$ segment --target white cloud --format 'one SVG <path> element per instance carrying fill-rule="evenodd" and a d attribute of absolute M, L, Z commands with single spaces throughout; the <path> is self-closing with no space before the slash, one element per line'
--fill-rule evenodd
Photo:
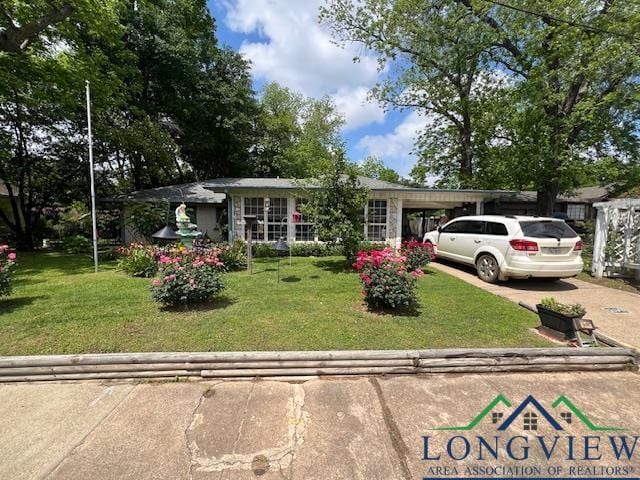
<path fill-rule="evenodd" d="M 384 121 L 384 112 L 378 105 L 367 100 L 366 93 L 379 77 L 375 56 L 368 55 L 355 45 L 342 48 L 332 43 L 330 34 L 317 22 L 318 10 L 323 0 L 235 0 L 224 2 L 227 14 L 224 20 L 230 30 L 259 37 L 257 40 L 247 40 L 240 46 L 240 52 L 252 61 L 252 71 L 255 76 L 266 81 L 274 81 L 306 95 L 315 97 L 330 95 L 347 121 L 346 130 L 354 129 L 367 124 Z M 352 62 L 355 56 L 361 57 L 358 63 Z"/>
<path fill-rule="evenodd" d="M 347 130 L 354 129 L 373 123 L 377 123 L 382 124 L 385 119 L 385 112 L 377 102 L 373 101 L 368 98 L 368 88 L 363 86 L 352 88 L 342 88 L 332 95 L 334 101 L 336 105 L 337 110 L 345 116 Z"/>
<path fill-rule="evenodd" d="M 416 161 L 415 155 L 412 153 L 418 133 L 433 121 L 432 118 L 421 115 L 414 110 L 406 116 L 402 122 L 398 124 L 392 132 L 378 135 L 367 135 L 360 139 L 357 146 L 365 155 L 374 155 L 381 158 L 385 164 L 394 169 L 404 176 L 408 175 Z"/>

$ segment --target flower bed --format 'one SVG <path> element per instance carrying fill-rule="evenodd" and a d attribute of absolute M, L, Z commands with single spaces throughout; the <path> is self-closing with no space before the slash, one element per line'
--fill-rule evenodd
<path fill-rule="evenodd" d="M 420 268 L 410 268 L 407 263 L 407 257 L 397 253 L 392 249 L 388 247 L 381 250 L 360 251 L 353 266 L 360 273 L 360 277 L 363 287 L 362 293 L 370 307 L 383 307 L 388 308 L 411 307 L 417 305 L 418 301 L 415 289 L 417 278 L 424 274 Z"/>
<path fill-rule="evenodd" d="M 0 246 L 0 296 L 6 296 L 10 295 L 12 286 L 11 284 L 13 269 L 15 265 L 16 257 L 15 253 L 9 251 L 9 245 L 4 244 Z"/>
<path fill-rule="evenodd" d="M 160 259 L 164 257 L 186 259 L 194 261 L 198 258 L 215 257 L 222 263 L 221 269 L 228 271 L 240 270 L 246 266 L 246 255 L 242 245 L 219 244 L 211 246 L 196 246 L 189 248 L 182 245 L 157 246 L 159 245 L 135 243 L 125 247 L 119 247 L 117 251 L 119 257 L 118 268 L 131 276 L 147 278 L 154 277 L 161 265 Z"/>

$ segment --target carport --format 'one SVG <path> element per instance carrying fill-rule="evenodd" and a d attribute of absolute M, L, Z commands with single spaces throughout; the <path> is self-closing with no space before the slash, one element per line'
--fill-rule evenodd
<path fill-rule="evenodd" d="M 390 210 L 391 215 L 390 222 L 397 221 L 397 231 L 396 244 L 399 245 L 401 241 L 411 238 L 421 238 L 425 231 L 435 228 L 442 221 L 465 215 L 480 215 L 484 213 L 484 204 L 510 192 L 502 190 L 443 189 L 403 187 L 390 189 L 377 189 L 371 191 L 371 198 L 389 198 L 392 206 Z M 393 218 L 394 211 L 401 214 Z"/>

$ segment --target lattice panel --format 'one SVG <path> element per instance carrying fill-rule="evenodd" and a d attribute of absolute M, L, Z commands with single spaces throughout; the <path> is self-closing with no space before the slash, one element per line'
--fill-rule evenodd
<path fill-rule="evenodd" d="M 610 216 L 607 234 L 607 239 L 605 247 L 605 258 L 607 269 L 614 268 L 627 268 L 640 266 L 640 209 L 632 207 L 627 209 L 612 209 Z"/>

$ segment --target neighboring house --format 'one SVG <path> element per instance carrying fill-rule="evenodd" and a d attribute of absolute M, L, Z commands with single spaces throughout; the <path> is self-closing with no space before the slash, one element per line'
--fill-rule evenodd
<path fill-rule="evenodd" d="M 199 231 L 214 241 L 218 242 L 224 240 L 221 220 L 224 216 L 224 209 L 226 205 L 225 195 L 217 193 L 203 187 L 203 182 L 176 185 L 138 191 L 110 200 L 119 203 L 124 203 L 123 214 L 123 220 L 127 217 L 127 202 L 134 201 L 141 201 L 167 205 L 169 210 L 169 219 L 173 221 L 173 212 L 176 207 L 183 202 L 187 205 L 192 222 L 197 224 Z M 122 228 L 122 241 L 127 244 L 141 239 L 139 234 L 123 221 Z"/>
<path fill-rule="evenodd" d="M 6 186 L 4 182 L 0 182 L 0 208 L 9 219 L 12 223 L 15 219 L 12 208 L 10 202 L 9 193 Z M 0 219 L 0 239 L 4 242 L 12 237 L 12 233 L 8 226 Z M 15 187 L 12 187 L 15 193 Z"/>
<path fill-rule="evenodd" d="M 609 200 L 611 187 L 594 186 L 580 188 L 575 191 L 573 195 L 560 195 L 556 201 L 555 212 L 556 216 L 575 221 L 595 220 L 597 212 L 592 203 Z M 531 191 L 505 193 L 498 198 L 485 204 L 485 214 L 518 215 L 535 215 L 537 194 Z"/>

